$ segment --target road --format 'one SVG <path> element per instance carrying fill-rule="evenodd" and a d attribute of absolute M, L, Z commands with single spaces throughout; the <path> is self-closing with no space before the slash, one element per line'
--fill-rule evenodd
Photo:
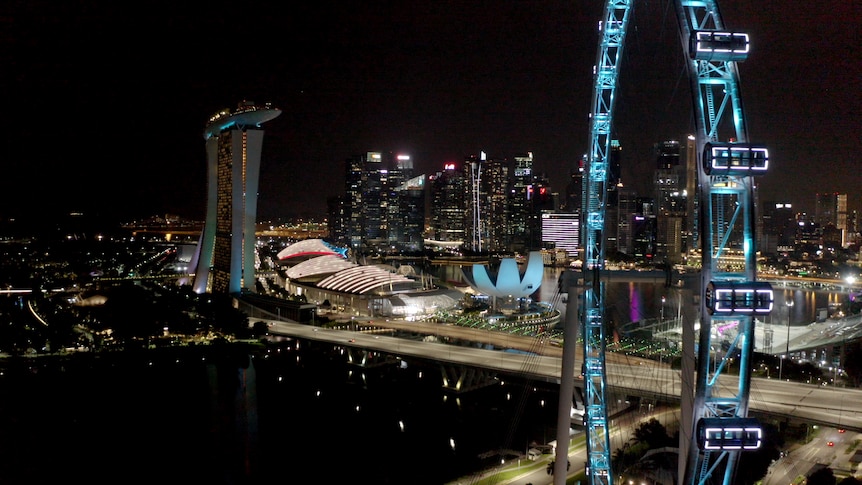
<path fill-rule="evenodd" d="M 862 477 L 862 473 L 857 473 L 856 464 L 851 462 L 857 448 L 856 443 L 862 440 L 862 433 L 858 433 L 849 431 L 841 432 L 841 428 L 828 428 L 816 426 L 809 428 L 810 441 L 787 450 L 786 454 L 772 464 L 763 480 L 762 485 L 776 485 L 797 484 L 801 483 L 800 478 L 808 475 L 818 467 L 828 467 L 832 469 L 836 477 L 845 477 L 853 474 L 858 478 Z"/>
<path fill-rule="evenodd" d="M 448 485 L 457 485 L 463 483 L 476 483 L 479 478 L 493 476 L 492 483 L 503 485 L 547 485 L 553 483 L 553 476 L 548 473 L 548 464 L 557 457 L 553 454 L 544 454 L 535 463 L 541 465 L 536 469 L 528 470 L 528 466 L 534 463 L 523 459 L 515 463 L 508 463 L 504 469 L 518 468 L 523 467 L 525 471 L 510 478 L 503 478 L 503 474 L 494 474 L 499 470 L 490 470 L 479 476 L 466 477 L 449 483 Z M 634 430 L 643 423 L 651 419 L 657 419 L 672 435 L 679 420 L 679 409 L 659 408 L 645 413 L 633 412 L 629 414 L 638 415 L 631 419 L 625 418 L 616 420 L 626 425 L 613 427 L 611 431 L 611 441 L 616 443 L 627 442 L 634 436 Z M 585 434 L 581 433 L 572 436 L 572 445 L 568 451 L 568 459 L 571 466 L 567 474 L 568 479 L 584 471 L 586 460 Z"/>
<path fill-rule="evenodd" d="M 406 325 L 419 333 L 427 333 L 431 324 L 435 333 L 430 334 L 423 340 L 413 340 L 374 333 L 329 329 L 294 323 L 269 321 L 269 333 L 317 340 L 362 350 L 374 350 L 388 353 L 495 370 L 560 383 L 562 349 L 548 344 L 538 344 L 536 338 L 448 325 L 413 322 L 398 322 L 397 326 Z M 749 405 L 751 412 L 763 412 L 822 425 L 862 432 L 862 389 L 839 388 L 761 378 L 752 378 Z M 606 357 L 608 382 L 613 391 L 622 394 L 660 398 L 669 402 L 679 402 L 681 393 L 679 372 L 660 362 L 609 352 Z M 442 336 L 492 343 L 495 350 L 446 344 L 439 341 Z M 735 396 L 738 380 L 734 375 L 721 375 L 717 395 L 721 397 L 723 388 L 728 396 Z M 503 352 L 507 348 L 524 350 L 532 353 Z M 583 362 L 578 355 L 575 362 Z M 394 321 L 385 324 L 394 327 Z"/>

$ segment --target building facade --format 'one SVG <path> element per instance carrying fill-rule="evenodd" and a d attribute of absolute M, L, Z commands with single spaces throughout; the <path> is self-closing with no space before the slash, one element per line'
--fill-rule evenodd
<path fill-rule="evenodd" d="M 193 289 L 196 293 L 237 293 L 243 290 L 253 290 L 255 286 L 255 237 L 258 187 L 264 132 L 260 125 L 279 116 L 282 112 L 269 104 L 259 105 L 249 101 L 242 101 L 234 111 L 223 109 L 211 117 L 204 131 L 207 162 L 207 201 L 205 225 L 198 246 L 196 258 L 192 265 L 195 269 Z"/>
<path fill-rule="evenodd" d="M 682 262 L 685 254 L 684 235 L 688 226 L 686 221 L 688 206 L 686 198 L 686 175 L 685 167 L 680 163 L 681 153 L 681 145 L 676 139 L 655 144 L 654 149 L 656 160 L 656 169 L 654 177 L 654 198 L 657 212 L 656 253 L 659 262 L 674 264 Z"/>

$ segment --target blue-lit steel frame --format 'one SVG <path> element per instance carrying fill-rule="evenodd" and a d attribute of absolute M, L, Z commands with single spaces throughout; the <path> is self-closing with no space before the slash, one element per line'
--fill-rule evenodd
<path fill-rule="evenodd" d="M 615 94 L 627 25 L 631 15 L 633 0 L 607 0 L 604 18 L 599 26 L 600 37 L 594 74 L 594 86 L 590 124 L 590 148 L 586 162 L 582 213 L 586 216 L 582 235 L 584 254 L 584 288 L 579 315 L 583 347 L 584 411 L 584 424 L 587 435 L 587 481 L 591 485 L 613 483 L 607 401 L 607 384 L 605 368 L 604 288 L 599 276 L 605 261 L 604 230 L 607 192 L 606 188 L 611 142 L 612 115 L 615 103 Z"/>
<path fill-rule="evenodd" d="M 688 68 L 695 118 L 697 156 L 701 262 L 702 266 L 700 291 L 705 292 L 712 282 L 741 286 L 756 287 L 756 269 L 754 172 L 707 174 L 703 163 L 704 149 L 709 142 L 750 143 L 739 86 L 738 62 L 745 58 L 734 53 L 724 57 L 690 51 L 692 36 L 704 31 L 727 32 L 716 0 L 675 0 L 680 38 Z M 754 350 L 755 315 L 750 312 L 712 313 L 706 308 L 707 299 L 701 294 L 696 383 L 692 405 L 693 423 L 682 423 L 689 428 L 689 441 L 682 484 L 733 483 L 741 450 L 700 450 L 697 445 L 696 424 L 700 418 L 727 420 L 728 424 L 746 418 L 748 413 L 752 355 Z M 719 396 L 718 382 L 729 360 L 739 356 L 739 380 L 735 390 L 728 391 L 726 383 Z M 731 345 L 723 355 L 712 349 L 720 349 L 723 342 Z M 729 335 L 722 334 L 729 329 L 734 329 Z"/>
<path fill-rule="evenodd" d="M 739 88 L 739 77 L 736 64 L 748 54 L 747 46 L 741 50 L 736 46 L 725 55 L 719 49 L 691 52 L 692 36 L 704 31 L 723 32 L 718 36 L 700 36 L 711 40 L 721 37 L 737 42 L 742 36 L 726 33 L 716 0 L 675 0 L 681 44 L 687 61 L 695 115 L 697 153 L 701 264 L 701 293 L 713 282 L 729 282 L 745 287 L 747 283 L 755 284 L 756 271 L 754 183 L 752 173 L 707 174 L 703 166 L 704 148 L 708 142 L 748 143 L 748 135 Z M 619 73 L 618 65 L 634 0 L 607 0 L 604 19 L 600 25 L 600 41 L 594 75 L 594 86 L 590 124 L 590 144 L 585 171 L 583 206 L 584 288 L 579 314 L 583 344 L 585 408 L 584 422 L 587 433 L 587 478 L 590 485 L 612 484 L 606 393 L 604 314 L 604 288 L 599 276 L 604 264 L 604 233 L 607 178 L 614 99 Z M 719 479 L 726 485 L 733 483 L 740 451 L 699 450 L 695 425 L 699 418 L 738 420 L 747 417 L 750 383 L 750 363 L 754 348 L 754 314 L 727 313 L 712 315 L 705 309 L 706 298 L 701 297 L 696 390 L 691 402 L 693 422 L 683 422 L 691 441 L 680 457 L 685 475 L 680 483 L 702 485 Z M 713 392 L 729 359 L 739 355 L 739 385 L 730 395 Z M 718 329 L 735 329 L 734 335 L 725 341 L 731 346 L 720 360 L 712 354 L 714 327 Z"/>

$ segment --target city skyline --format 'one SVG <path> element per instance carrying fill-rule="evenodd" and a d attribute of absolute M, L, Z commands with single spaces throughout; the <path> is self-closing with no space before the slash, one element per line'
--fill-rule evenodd
<path fill-rule="evenodd" d="M 374 6 L 351 1 L 295 7 L 249 4 L 237 10 L 156 4 L 139 11 L 134 7 L 90 0 L 71 5 L 59 2 L 8 6 L 3 16 L 4 103 L 9 109 L 2 128 L 7 166 L 0 187 L 0 217 L 76 210 L 137 218 L 172 212 L 191 219 L 203 219 L 206 202 L 206 156 L 202 134 L 209 116 L 244 99 L 274 105 L 285 113 L 265 126 L 258 211 L 262 220 L 325 212 L 327 197 L 342 194 L 345 159 L 367 151 L 406 152 L 414 158 L 417 173 L 434 173 L 444 164 L 484 151 L 496 159 L 532 151 L 537 172 L 547 173 L 553 189 L 562 194 L 570 172 L 588 147 L 588 115 L 602 3 L 460 2 Z M 816 192 L 847 193 L 849 209 L 860 209 L 862 177 L 854 164 L 862 146 L 852 130 L 860 125 L 860 100 L 849 80 L 862 78 L 859 57 L 861 10 L 847 3 L 804 16 L 786 2 L 749 5 L 737 0 L 720 2 L 728 27 L 751 34 L 752 54 L 739 68 L 751 140 L 770 147 L 772 170 L 759 181 L 760 201 L 790 201 L 801 210 L 813 212 Z M 623 183 L 648 196 L 653 167 L 650 151 L 653 142 L 684 137 L 692 123 L 691 104 L 674 17 L 665 4 L 636 4 L 623 60 L 614 126 L 623 149 Z M 832 46 L 830 40 L 857 39 Z"/>

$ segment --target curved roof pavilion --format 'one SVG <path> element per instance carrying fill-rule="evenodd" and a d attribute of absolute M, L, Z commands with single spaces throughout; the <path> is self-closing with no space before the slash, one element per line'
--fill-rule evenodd
<path fill-rule="evenodd" d="M 357 264 L 348 261 L 339 255 L 329 254 L 320 256 L 312 257 L 288 269 L 286 273 L 288 278 L 295 280 L 312 280 L 316 281 L 343 270 L 357 266 Z"/>
<path fill-rule="evenodd" d="M 284 262 L 295 263 L 319 256 L 328 255 L 334 255 L 346 259 L 344 252 L 328 244 L 320 239 L 306 239 L 290 245 L 278 252 L 277 257 L 280 261 Z"/>
<path fill-rule="evenodd" d="M 394 293 L 400 291 L 417 290 L 421 288 L 420 284 L 414 280 L 381 268 L 377 266 L 364 266 L 356 265 L 355 267 L 342 270 L 323 279 L 316 285 L 320 288 L 331 291 L 360 294 L 371 293 Z"/>
<path fill-rule="evenodd" d="M 278 253 L 278 259 L 283 262 L 294 263 L 287 271 L 287 278 L 301 284 L 308 284 L 327 291 L 356 294 L 381 294 L 417 291 L 421 289 L 421 282 L 380 266 L 372 265 L 360 265 L 347 260 L 342 256 L 342 252 L 319 239 L 309 239 L 292 244 Z"/>

